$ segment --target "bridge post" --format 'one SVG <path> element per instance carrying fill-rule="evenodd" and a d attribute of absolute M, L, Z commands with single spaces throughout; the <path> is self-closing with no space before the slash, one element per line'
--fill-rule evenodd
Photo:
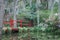
<path fill-rule="evenodd" d="M 20 20 L 20 27 L 22 27 L 22 22 L 24 21 Z"/>
<path fill-rule="evenodd" d="M 10 23 L 9 23 L 11 28 L 13 28 L 14 24 L 14 20 L 12 19 L 10 19 Z"/>

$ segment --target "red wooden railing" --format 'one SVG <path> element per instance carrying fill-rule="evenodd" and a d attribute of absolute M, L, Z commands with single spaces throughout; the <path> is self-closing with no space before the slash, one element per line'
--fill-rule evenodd
<path fill-rule="evenodd" d="M 22 27 L 23 26 L 23 20 L 16 20 L 10 19 L 10 21 L 6 22 L 8 21 L 3 21 L 4 24 L 9 24 L 12 29 L 14 25 L 14 21 L 15 21 L 20 23 L 20 27 Z M 24 24 L 25 25 L 31 27 L 31 22 L 27 23 L 29 24 Z"/>

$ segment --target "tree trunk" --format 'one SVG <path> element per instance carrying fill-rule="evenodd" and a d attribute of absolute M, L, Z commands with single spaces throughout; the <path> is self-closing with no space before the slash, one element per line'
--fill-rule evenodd
<path fill-rule="evenodd" d="M 59 21 L 60 23 L 60 0 L 59 0 L 58 7 L 58 13 Z"/>
<path fill-rule="evenodd" d="M 54 3 L 55 0 L 50 0 L 51 3 L 48 4 L 50 4 L 49 7 L 50 11 L 51 9 L 51 13 L 49 17 L 49 20 L 52 20 L 50 19 L 54 16 L 53 15 Z"/>
<path fill-rule="evenodd" d="M 48 0 L 48 9 L 50 9 L 51 11 L 51 9 L 54 4 L 54 1 L 56 0 Z"/>
<path fill-rule="evenodd" d="M 48 0 L 40 0 L 42 5 L 44 4 L 45 8 L 44 6 L 44 9 L 48 9 Z"/>
<path fill-rule="evenodd" d="M 17 26 L 17 24 L 16 19 L 17 21 L 16 16 L 17 12 L 18 0 L 14 0 L 14 26 L 16 29 Z"/>
<path fill-rule="evenodd" d="M 1 40 L 2 36 L 1 38 L 2 35 L 2 32 L 3 22 L 4 10 L 4 0 L 0 0 L 0 40 Z"/>

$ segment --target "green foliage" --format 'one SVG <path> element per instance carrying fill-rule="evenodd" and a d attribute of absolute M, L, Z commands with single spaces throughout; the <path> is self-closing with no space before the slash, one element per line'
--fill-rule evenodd
<path fill-rule="evenodd" d="M 10 3 L 14 1 L 13 0 L 7 0 L 9 4 Z"/>
<path fill-rule="evenodd" d="M 54 13 L 58 13 L 58 3 L 55 3 L 54 8 Z"/>
<path fill-rule="evenodd" d="M 38 12 L 37 11 L 38 9 L 36 7 L 36 0 L 32 0 L 31 8 L 28 2 L 28 0 L 25 1 L 27 2 L 23 5 L 25 5 L 25 9 L 24 9 L 20 7 L 19 8 L 20 10 L 17 16 L 17 19 L 24 18 L 33 19 L 33 20 L 37 21 L 37 16 Z M 39 16 L 40 23 L 45 23 L 46 20 L 50 18 L 49 17 L 51 13 L 51 11 L 47 9 L 46 8 L 47 1 L 45 1 L 39 5 L 41 5 L 39 8 L 39 14 L 40 18 Z M 49 25 L 47 29 L 49 32 L 53 26 L 54 28 L 54 24 L 57 19 L 57 18 L 56 16 L 56 20 L 52 22 L 53 21 L 49 22 L 49 20 L 47 24 Z M 34 27 L 29 30 L 31 31 L 35 31 L 45 29 L 42 27 Z M 57 5 L 58 7 L 57 2 L 54 6 L 54 10 L 53 14 L 57 13 L 58 12 L 58 8 Z M 29 29 L 25 27 L 22 28 L 19 28 L 20 33 L 22 30 L 28 31 L 27 30 Z M 8 0 L 9 3 L 13 2 L 13 0 Z M 21 2 L 22 0 L 19 1 L 19 6 L 21 6 Z M 9 11 L 5 10 L 6 13 L 9 13 L 7 12 Z M 10 25 L 5 25 L 8 26 Z M 54 16 L 55 15 L 53 15 L 53 16 Z M 12 18 L 12 17 L 11 16 L 11 18 Z M 38 22 L 36 22 L 36 23 L 37 23 Z"/>
<path fill-rule="evenodd" d="M 49 18 L 50 12 L 49 10 L 41 10 L 39 14 L 40 16 L 40 22 L 44 22 L 45 20 Z"/>

